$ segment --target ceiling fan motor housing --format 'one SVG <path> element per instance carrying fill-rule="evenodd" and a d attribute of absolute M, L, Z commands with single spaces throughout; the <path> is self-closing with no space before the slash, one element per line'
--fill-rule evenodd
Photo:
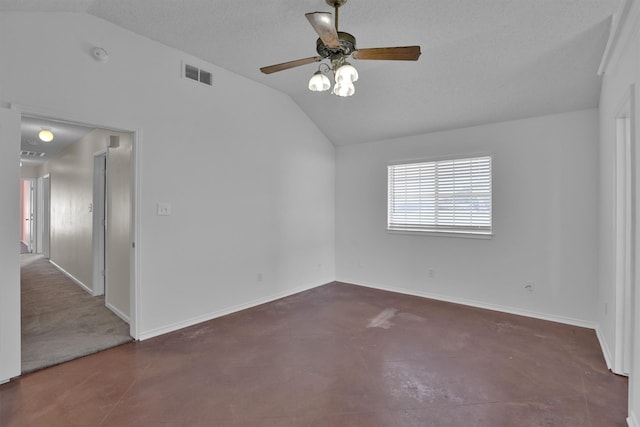
<path fill-rule="evenodd" d="M 334 7 L 335 8 L 339 7 L 343 5 L 348 1 L 346 0 L 326 0 L 326 3 L 330 6 Z"/>
<path fill-rule="evenodd" d="M 319 55 L 323 58 L 328 58 L 332 56 L 337 54 L 341 54 L 347 56 L 354 52 L 356 49 L 356 40 L 354 36 L 348 33 L 338 31 L 339 45 L 337 48 L 331 48 L 325 45 L 319 37 L 316 43 L 317 47 L 316 49 Z"/>

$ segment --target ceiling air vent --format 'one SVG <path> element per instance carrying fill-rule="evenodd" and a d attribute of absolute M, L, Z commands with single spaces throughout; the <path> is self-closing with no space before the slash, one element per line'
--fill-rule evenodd
<path fill-rule="evenodd" d="M 24 157 L 41 158 L 43 157 L 47 154 L 43 152 L 27 151 L 21 151 L 21 157 Z"/>
<path fill-rule="evenodd" d="M 212 73 L 198 68 L 198 67 L 184 63 L 183 64 L 183 77 L 192 80 L 205 84 L 212 87 Z"/>

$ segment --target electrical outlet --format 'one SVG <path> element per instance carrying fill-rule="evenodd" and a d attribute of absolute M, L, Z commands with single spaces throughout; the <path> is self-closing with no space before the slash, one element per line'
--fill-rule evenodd
<path fill-rule="evenodd" d="M 263 273 L 258 273 L 257 276 L 257 280 L 258 282 L 262 282 L 263 280 Z"/>
<path fill-rule="evenodd" d="M 428 276 L 429 278 L 433 278 L 434 276 L 434 270 L 432 269 L 428 269 Z"/>

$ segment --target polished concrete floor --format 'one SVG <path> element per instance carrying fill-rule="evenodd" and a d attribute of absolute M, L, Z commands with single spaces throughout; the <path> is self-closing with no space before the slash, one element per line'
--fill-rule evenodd
<path fill-rule="evenodd" d="M 626 426 L 627 380 L 607 371 L 594 331 L 581 328 L 338 283 L 334 283 L 267 304 L 149 340 L 124 345 L 21 377 L 0 387 L 0 427 L 35 426 L 332 426 L 565 426 L 588 427 Z"/>

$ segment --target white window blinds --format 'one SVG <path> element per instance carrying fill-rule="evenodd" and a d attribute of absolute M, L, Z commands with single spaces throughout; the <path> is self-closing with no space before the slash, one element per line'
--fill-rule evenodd
<path fill-rule="evenodd" d="M 492 234 L 492 189 L 491 156 L 393 165 L 388 166 L 388 231 L 417 231 Z"/>

